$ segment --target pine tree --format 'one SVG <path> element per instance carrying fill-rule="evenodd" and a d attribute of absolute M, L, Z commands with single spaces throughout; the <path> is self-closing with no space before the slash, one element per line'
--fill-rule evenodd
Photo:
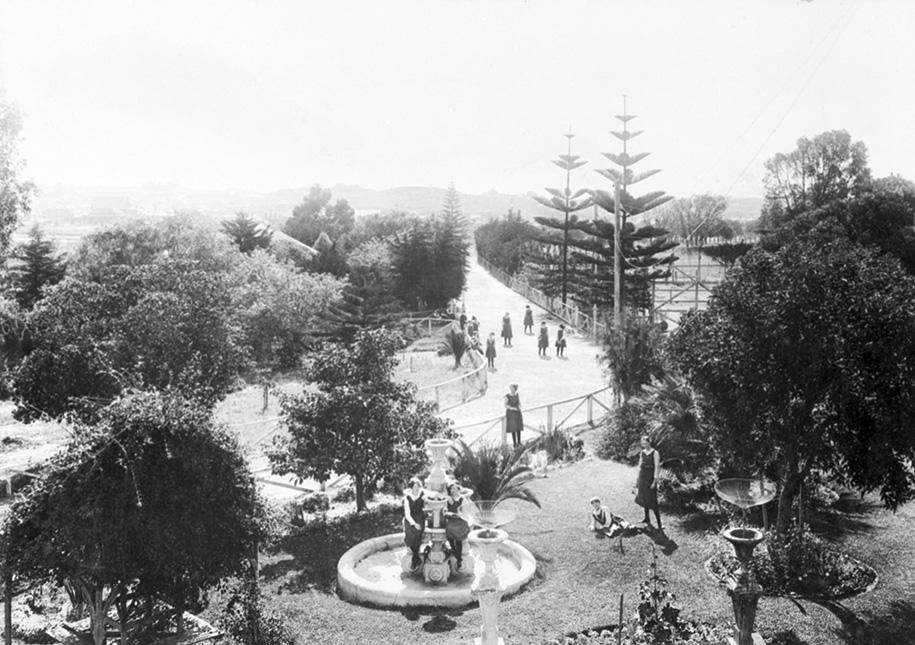
<path fill-rule="evenodd" d="M 675 247 L 676 243 L 668 240 L 666 230 L 649 225 L 635 226 L 629 219 L 644 214 L 674 198 L 661 191 L 654 191 L 637 197 L 629 194 L 628 187 L 660 172 L 656 169 L 635 173 L 631 167 L 649 155 L 646 151 L 632 155 L 628 151 L 628 141 L 642 133 L 628 131 L 628 124 L 635 116 L 626 114 L 624 101 L 624 114 L 615 117 L 624 124 L 621 132 L 611 132 L 622 144 L 622 153 L 604 153 L 605 157 L 620 168 L 598 169 L 598 173 L 619 185 L 621 271 L 623 308 L 649 309 L 652 305 L 650 293 L 650 282 L 670 276 L 670 266 L 676 259 L 675 255 L 665 253 Z M 613 223 L 595 219 L 577 227 L 589 236 L 583 243 L 576 245 L 585 253 L 574 253 L 574 257 L 586 262 L 590 259 L 595 269 L 592 278 L 584 283 L 584 289 L 595 297 L 601 293 L 612 292 L 615 233 Z M 609 213 L 616 214 L 615 193 L 596 189 L 592 194 L 594 202 Z M 601 298 L 605 302 L 612 302 L 612 296 Z"/>
<path fill-rule="evenodd" d="M 238 211 L 234 219 L 223 221 L 222 226 L 223 232 L 227 234 L 239 248 L 242 253 L 249 253 L 258 248 L 269 248 L 272 238 L 272 231 L 265 225 L 258 222 L 243 212 Z"/>
<path fill-rule="evenodd" d="M 536 244 L 527 255 L 526 259 L 535 267 L 534 283 L 549 296 L 561 296 L 562 303 L 566 303 L 569 290 L 570 270 L 570 259 L 569 254 L 570 236 L 578 221 L 577 217 L 574 213 L 591 205 L 590 197 L 582 197 L 590 192 L 586 189 L 580 189 L 573 194 L 570 187 L 570 172 L 588 163 L 571 154 L 571 139 L 575 136 L 571 134 L 563 135 L 568 139 L 567 154 L 561 155 L 553 163 L 565 170 L 566 180 L 565 189 L 547 188 L 550 197 L 533 196 L 538 202 L 563 214 L 562 219 L 543 217 L 533 218 L 542 228 L 531 237 Z"/>
<path fill-rule="evenodd" d="M 66 272 L 66 263 L 56 251 L 53 241 L 46 239 L 38 226 L 34 226 L 29 233 L 29 241 L 17 247 L 11 257 L 17 262 L 10 270 L 11 284 L 13 295 L 23 309 L 30 309 L 42 296 L 41 291 L 43 287 L 55 284 L 62 280 Z"/>

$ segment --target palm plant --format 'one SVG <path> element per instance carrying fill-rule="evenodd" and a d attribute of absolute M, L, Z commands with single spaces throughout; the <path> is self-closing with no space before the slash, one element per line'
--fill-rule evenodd
<path fill-rule="evenodd" d="M 453 369 L 456 370 L 460 368 L 461 359 L 469 347 L 468 339 L 465 333 L 461 330 L 452 327 L 444 336 L 439 345 L 438 354 L 441 356 L 452 355 L 455 362 Z"/>
<path fill-rule="evenodd" d="M 681 377 L 664 374 L 661 378 L 642 386 L 642 392 L 633 402 L 646 418 L 649 437 L 652 445 L 658 447 L 665 458 L 663 466 L 681 475 L 686 471 L 699 472 L 708 464 L 710 455 L 707 443 L 701 438 L 704 430 L 699 400 L 692 388 Z"/>
<path fill-rule="evenodd" d="M 453 477 L 462 485 L 472 490 L 476 499 L 480 501 L 489 500 L 494 504 L 509 499 L 517 499 L 531 503 L 540 508 L 540 503 L 535 494 L 524 484 L 534 477 L 531 468 L 523 463 L 524 448 L 513 448 L 492 443 L 481 443 L 473 448 L 460 440 L 455 448 L 457 454 L 453 470 Z"/>

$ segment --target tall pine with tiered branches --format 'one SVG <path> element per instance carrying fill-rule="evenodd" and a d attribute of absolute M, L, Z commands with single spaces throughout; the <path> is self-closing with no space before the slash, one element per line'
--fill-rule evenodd
<path fill-rule="evenodd" d="M 547 207 L 562 213 L 562 218 L 540 217 L 533 218 L 540 227 L 531 238 L 532 243 L 525 258 L 532 270 L 534 284 L 550 297 L 560 297 L 563 303 L 567 302 L 573 270 L 569 253 L 569 249 L 574 229 L 578 223 L 577 212 L 590 206 L 591 202 L 588 189 L 580 189 L 572 193 L 570 185 L 571 172 L 587 163 L 571 153 L 571 141 L 574 135 L 570 133 L 564 136 L 568 139 L 567 153 L 552 162 L 565 171 L 566 181 L 565 189 L 545 188 L 550 193 L 550 197 L 534 196 L 535 200 Z"/>

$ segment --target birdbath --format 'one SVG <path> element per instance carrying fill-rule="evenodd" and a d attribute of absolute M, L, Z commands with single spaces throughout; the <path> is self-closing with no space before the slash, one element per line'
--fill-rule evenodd
<path fill-rule="evenodd" d="M 443 584 L 447 582 L 451 573 L 445 550 L 446 534 L 442 515 L 446 505 L 446 478 L 445 467 L 447 463 L 447 455 L 453 444 L 452 440 L 432 438 L 426 441 L 424 445 L 430 454 L 431 460 L 430 474 L 425 481 L 425 506 L 432 514 L 432 527 L 425 530 L 431 542 L 423 560 L 422 571 L 424 580 L 428 583 Z"/>
<path fill-rule="evenodd" d="M 483 573 L 475 579 L 471 589 L 471 595 L 478 601 L 482 616 L 481 636 L 474 639 L 474 645 L 504 645 L 504 641 L 499 634 L 497 623 L 499 604 L 504 591 L 496 564 L 500 545 L 508 539 L 508 533 L 498 527 L 509 523 L 517 516 L 513 509 L 498 508 L 499 501 L 486 500 L 464 504 L 462 515 L 468 523 L 481 527 L 470 532 L 468 539 L 471 544 L 475 546 L 480 559 L 483 563 Z"/>
<path fill-rule="evenodd" d="M 764 644 L 762 637 L 753 631 L 758 600 L 761 595 L 761 588 L 755 578 L 750 565 L 754 549 L 764 538 L 764 531 L 747 525 L 747 509 L 770 502 L 777 494 L 776 486 L 772 482 L 762 479 L 731 478 L 718 481 L 715 486 L 716 493 L 720 498 L 741 508 L 743 517 L 743 526 L 725 529 L 721 534 L 733 546 L 739 563 L 736 572 L 727 580 L 728 592 L 731 597 L 736 621 L 735 633 L 736 639 L 728 637 L 728 642 L 732 645 L 754 645 Z"/>

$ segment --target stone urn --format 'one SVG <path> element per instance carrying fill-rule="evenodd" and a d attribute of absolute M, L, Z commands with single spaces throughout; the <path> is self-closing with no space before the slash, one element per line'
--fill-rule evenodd
<path fill-rule="evenodd" d="M 446 483 L 446 473 L 445 469 L 448 459 L 448 451 L 452 448 L 453 442 L 447 439 L 434 438 L 426 440 L 424 446 L 429 451 L 431 459 L 431 464 L 430 473 L 425 482 L 425 488 L 429 490 L 441 493 L 445 493 Z"/>
<path fill-rule="evenodd" d="M 469 542 L 476 548 L 477 555 L 483 564 L 483 572 L 474 582 L 471 588 L 471 596 L 478 601 L 482 616 L 481 636 L 474 640 L 475 645 L 504 645 L 504 640 L 500 637 L 497 624 L 499 604 L 504 590 L 501 583 L 496 562 L 500 545 L 508 538 L 507 531 L 495 528 L 484 528 L 471 531 L 468 537 Z"/>

